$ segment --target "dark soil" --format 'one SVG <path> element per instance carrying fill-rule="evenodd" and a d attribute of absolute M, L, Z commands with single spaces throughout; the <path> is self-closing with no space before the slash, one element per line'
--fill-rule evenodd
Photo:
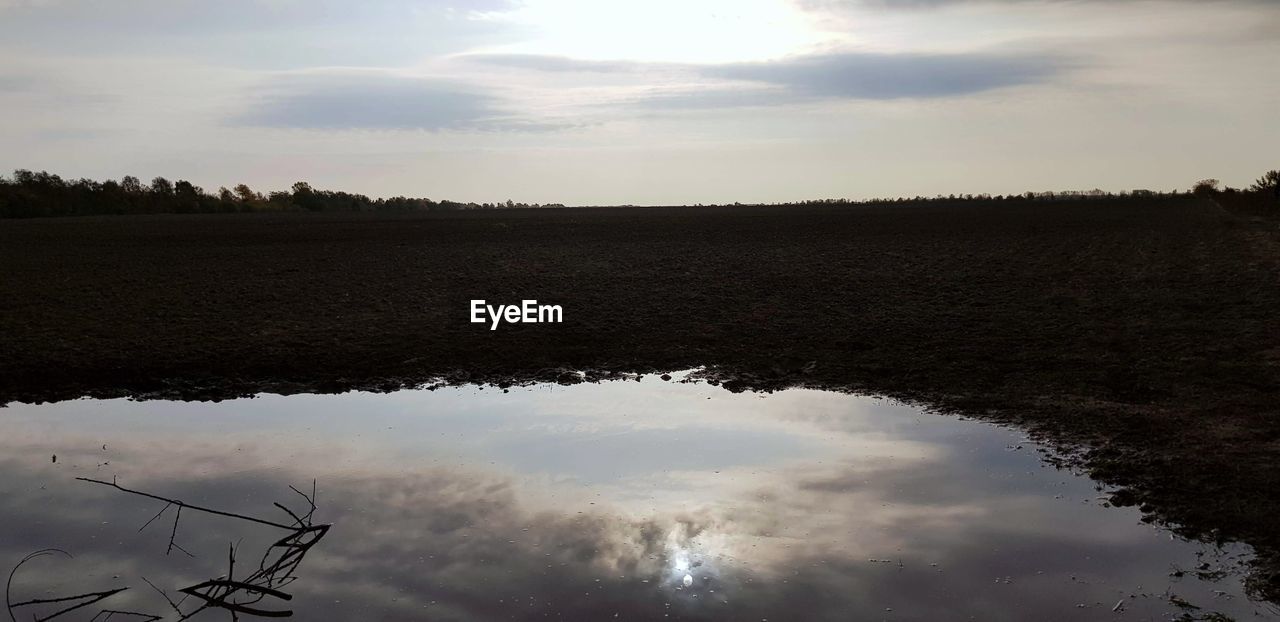
<path fill-rule="evenodd" d="M 566 370 L 588 370 L 587 378 L 708 366 L 708 376 L 732 390 L 809 386 L 885 394 L 955 412 L 1017 424 L 1070 451 L 1091 476 L 1121 489 L 1113 497 L 1193 537 L 1249 541 L 1264 555 L 1255 587 L 1274 600 L 1280 592 L 1280 385 L 1280 227 L 1272 217 L 1227 212 L 1211 200 L 1186 197 L 1146 203 L 1105 200 L 1040 204 L 923 205 L 891 207 L 683 208 L 470 211 L 416 215 L 255 215 L 111 217 L 0 222 L 0 402 L 66 399 L 86 395 L 209 399 L 263 392 L 386 390 L 429 381 L 505 383 L 577 379 Z M 469 299 L 506 304 L 529 298 L 564 306 L 564 324 L 486 326 L 468 323 Z"/>

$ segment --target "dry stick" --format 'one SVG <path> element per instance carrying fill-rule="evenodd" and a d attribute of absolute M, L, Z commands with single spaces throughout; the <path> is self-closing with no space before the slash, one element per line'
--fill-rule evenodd
<path fill-rule="evenodd" d="M 305 499 L 310 508 L 302 518 L 278 502 L 273 504 L 286 512 L 296 523 L 291 526 L 271 521 L 194 505 L 180 501 L 122 487 L 115 479 L 110 482 L 88 478 L 78 477 L 79 480 L 111 487 L 123 492 L 166 502 L 166 506 L 142 527 L 140 531 L 159 518 L 170 505 L 178 507 L 172 530 L 167 555 L 174 547 L 191 556 L 195 557 L 176 543 L 176 534 L 182 509 L 186 508 L 211 514 L 244 520 L 290 531 L 290 535 L 283 538 L 272 547 L 283 547 L 286 551 L 277 562 L 254 573 L 245 581 L 234 581 L 235 545 L 230 545 L 227 580 L 212 580 L 180 590 L 185 596 L 195 596 L 205 602 L 197 609 L 187 615 L 161 590 L 144 578 L 147 583 L 160 594 L 180 616 L 179 620 L 186 620 L 207 608 L 214 606 L 228 610 L 235 621 L 243 613 L 267 617 L 288 617 L 292 612 L 253 609 L 245 605 L 260 602 L 265 595 L 291 601 L 292 596 L 269 587 L 293 578 L 291 575 L 308 551 L 327 533 L 329 525 L 314 526 L 310 522 L 317 508 L 315 503 L 317 484 L 313 478 L 313 489 L 310 496 L 294 487 L 289 487 Z M 247 603 L 234 603 L 227 600 L 234 594 L 241 591 L 254 593 L 258 596 Z M 318 532 L 317 536 L 309 542 L 301 544 L 289 541 L 310 532 Z M 200 588 L 213 588 L 208 595 L 199 592 Z M 253 582 L 266 579 L 266 587 Z M 283 579 L 276 578 L 282 570 L 286 573 Z"/>
<path fill-rule="evenodd" d="M 170 554 L 175 544 L 177 531 L 182 509 L 182 505 L 179 504 L 175 517 L 168 546 L 166 550 L 166 556 Z"/>
<path fill-rule="evenodd" d="M 313 526 L 309 521 L 314 509 L 305 517 L 299 517 L 282 504 L 276 503 L 276 505 L 295 519 L 296 530 L 270 545 L 259 564 L 259 570 L 248 576 L 244 582 L 254 584 L 259 581 L 265 580 L 268 586 L 285 584 L 294 578 L 291 574 L 311 547 L 315 545 L 328 531 L 329 525 Z M 277 560 L 268 566 L 267 563 L 275 549 L 284 549 Z M 318 534 L 310 541 L 299 544 L 298 540 L 312 533 Z M 282 572 L 286 575 L 282 578 L 278 577 Z M 303 493 L 310 503 L 313 497 L 309 498 Z"/>
<path fill-rule="evenodd" d="M 81 603 L 60 610 L 43 618 L 35 618 L 35 622 L 45 622 L 67 613 L 90 605 L 130 589 L 126 587 L 107 591 L 86 593 L 74 596 L 46 599 L 36 599 L 11 605 L 11 608 L 40 604 L 48 604 L 71 601 L 79 599 L 92 598 Z"/>
<path fill-rule="evenodd" d="M 229 595 L 239 591 L 252 592 L 268 595 L 287 601 L 293 598 L 290 594 L 267 587 L 238 581 L 218 580 L 211 580 L 183 589 L 184 592 L 203 600 L 217 607 L 228 610 L 233 613 L 243 613 L 263 617 L 291 617 L 292 611 L 285 611 L 265 610 L 248 607 L 246 603 L 236 603 L 225 600 Z M 208 595 L 199 591 L 206 588 L 215 588 L 215 595 Z M 226 588 L 226 594 L 217 591 Z"/>
<path fill-rule="evenodd" d="M 16 622 L 13 608 L 42 604 L 50 604 L 92 598 L 79 604 L 58 611 L 43 618 L 32 617 L 35 622 L 46 622 L 70 612 L 106 599 L 129 589 L 125 587 L 101 592 L 91 592 L 72 596 L 46 599 L 34 599 L 17 603 L 11 603 L 11 586 L 13 578 L 21 566 L 33 559 L 55 553 L 61 553 L 70 558 L 72 555 L 60 549 L 44 549 L 30 554 L 23 558 L 10 573 L 6 586 L 5 601 L 12 622 Z M 153 622 L 162 618 L 147 614 L 119 611 L 101 611 L 90 620 L 95 620 L 105 612 L 108 619 L 114 614 L 129 615 L 150 618 L 144 622 Z"/>
<path fill-rule="evenodd" d="M 163 597 L 174 611 L 180 616 L 184 615 L 179 606 L 180 603 L 176 603 L 168 597 L 167 593 L 148 580 L 145 576 L 140 578 Z"/>
<path fill-rule="evenodd" d="M 211 509 L 186 503 L 182 501 L 163 497 L 139 491 L 124 488 L 114 481 L 110 482 L 81 477 L 75 479 L 115 488 L 123 492 L 141 496 L 172 504 L 179 506 L 179 512 L 184 508 L 227 517 L 240 519 L 290 531 L 294 531 L 295 527 L 271 521 L 238 514 Z"/>
<path fill-rule="evenodd" d="M 176 548 L 194 559 L 195 555 L 191 553 L 176 543 L 176 535 L 183 505 L 182 507 L 179 501 L 178 509 L 175 518 L 168 547 L 166 551 L 166 556 L 170 554 L 173 549 Z"/>
<path fill-rule="evenodd" d="M 229 544 L 228 572 L 224 575 L 225 579 L 216 579 L 180 590 L 187 595 L 193 595 L 204 601 L 200 608 L 190 614 L 181 617 L 180 622 L 193 616 L 204 609 L 212 607 L 222 608 L 230 613 L 233 622 L 238 621 L 240 612 L 256 615 L 274 617 L 287 617 L 292 615 L 292 611 L 275 612 L 253 609 L 248 606 L 262 601 L 265 596 L 270 595 L 280 597 L 285 600 L 290 600 L 293 596 L 270 589 L 273 581 L 268 577 L 266 587 L 259 585 L 255 582 L 260 579 L 259 573 L 255 573 L 243 581 L 236 581 L 234 575 L 235 554 L 238 549 L 238 544 Z M 229 600 L 240 591 L 257 595 L 246 601 L 236 602 Z M 209 594 L 200 593 L 201 588 L 209 588 Z"/>
<path fill-rule="evenodd" d="M 307 495 L 291 485 L 288 487 L 308 501 L 309 506 L 310 504 L 310 509 L 305 518 L 309 521 L 312 517 L 316 508 L 315 502 L 316 490 L 316 480 L 313 479 L 313 491 L 311 496 L 309 498 Z"/>
<path fill-rule="evenodd" d="M 92 618 L 88 622 L 96 622 L 101 615 L 106 614 L 106 617 L 102 619 L 102 622 L 108 622 L 115 615 L 121 615 L 134 616 L 145 619 L 141 622 L 154 622 L 164 619 L 160 616 L 156 616 L 152 614 L 146 614 L 138 612 L 115 610 L 102 610 Z"/>
<path fill-rule="evenodd" d="M 258 585 L 264 582 L 266 587 L 281 587 L 290 583 L 296 578 L 292 574 L 308 551 L 316 543 L 326 534 L 329 528 L 327 525 L 313 526 L 301 523 L 299 529 L 271 545 L 259 565 L 259 569 L 244 580 L 246 584 Z M 285 550 L 276 561 L 268 566 L 266 561 L 270 558 L 273 549 L 281 548 Z M 298 544 L 293 541 L 310 533 L 317 533 L 316 537 L 309 542 Z M 260 591 L 254 600 L 240 604 L 251 604 L 262 601 L 266 594 Z"/>
<path fill-rule="evenodd" d="M 167 509 L 173 505 L 170 503 L 164 506 L 156 515 L 145 523 L 138 531 L 139 533 L 156 520 L 160 518 Z"/>
<path fill-rule="evenodd" d="M 291 486 L 294 491 L 307 500 L 310 508 L 305 517 L 299 517 L 281 504 L 275 503 L 296 521 L 293 527 L 253 517 L 196 506 L 180 501 L 122 487 L 113 479 L 112 483 L 78 476 L 77 480 L 108 486 L 127 493 L 166 502 L 165 506 L 139 529 L 139 533 L 161 516 L 171 506 L 178 506 L 166 555 L 175 547 L 190 556 L 195 557 L 176 543 L 176 534 L 182 509 L 186 508 L 211 514 L 235 518 L 287 530 L 293 533 L 276 544 L 278 546 L 309 531 L 318 531 L 320 535 L 313 541 L 304 545 L 288 544 L 286 555 L 269 569 L 262 569 L 252 575 L 251 580 L 266 578 L 268 586 L 276 582 L 275 574 L 287 567 L 290 571 L 296 568 L 302 557 L 327 531 L 327 525 L 316 527 L 309 524 L 315 510 L 316 483 L 314 479 L 311 497 Z M 252 602 L 257 602 L 267 595 L 291 601 L 292 596 L 269 587 L 234 580 L 235 545 L 229 545 L 229 564 L 227 581 L 214 580 L 182 590 L 186 596 L 194 595 L 206 602 L 195 611 L 185 615 L 165 592 L 143 577 L 143 581 L 159 593 L 181 618 L 185 620 L 211 606 L 227 609 L 235 620 L 243 613 L 268 617 L 287 616 L 292 612 L 262 611 L 225 600 L 238 591 L 256 592 L 259 597 Z M 18 607 L 74 601 L 80 599 L 92 599 L 58 611 L 43 618 L 35 618 L 35 622 L 45 622 L 113 596 L 128 589 L 124 588 L 51 599 L 36 599 L 15 603 L 11 602 L 11 588 L 13 579 L 19 568 L 30 560 L 57 552 L 72 557 L 69 553 L 60 549 L 44 549 L 28 555 L 13 568 L 6 583 L 5 598 L 6 606 L 12 622 L 17 622 L 13 609 Z M 154 615 L 118 610 L 100 610 L 90 621 L 96 621 L 105 614 L 104 622 L 118 614 L 144 618 L 144 622 L 154 622 L 163 618 Z M 200 587 L 214 587 L 213 593 L 207 596 L 198 592 Z"/>
<path fill-rule="evenodd" d="M 303 520 L 299 517 L 287 507 L 278 502 L 273 502 L 273 506 L 274 505 L 282 510 L 288 514 L 295 520 L 295 527 L 303 525 Z"/>
<path fill-rule="evenodd" d="M 11 601 L 11 588 L 13 579 L 19 569 L 30 560 L 56 553 L 60 553 L 70 558 L 74 557 L 69 553 L 61 549 L 51 548 L 49 549 L 43 549 L 29 554 L 25 557 L 11 570 L 6 583 L 5 597 L 6 609 L 10 616 L 12 622 L 17 622 L 16 617 L 13 612 L 13 605 Z"/>

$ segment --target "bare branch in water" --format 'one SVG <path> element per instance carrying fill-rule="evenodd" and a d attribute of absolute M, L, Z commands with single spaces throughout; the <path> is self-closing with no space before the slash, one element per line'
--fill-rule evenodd
<path fill-rule="evenodd" d="M 301 514 L 278 502 L 273 504 L 290 516 L 294 523 L 287 524 L 190 504 L 181 501 L 123 487 L 114 479 L 110 482 L 83 477 L 75 479 L 113 488 L 122 492 L 165 502 L 164 506 L 137 531 L 141 532 L 160 518 L 171 507 L 177 507 L 166 554 L 175 549 L 195 557 L 176 542 L 183 509 L 241 520 L 284 530 L 289 532 L 269 546 L 255 571 L 240 580 L 235 577 L 238 544 L 229 544 L 227 574 L 222 578 L 212 579 L 179 590 L 185 596 L 176 603 L 166 592 L 144 577 L 143 581 L 163 597 L 181 622 L 209 609 L 221 609 L 229 612 L 234 622 L 241 615 L 275 618 L 293 616 L 293 610 L 264 608 L 257 605 L 268 598 L 290 602 L 294 596 L 278 589 L 296 580 L 295 572 L 308 552 L 328 533 L 330 525 L 312 523 L 316 507 L 316 481 L 309 495 L 292 486 L 289 488 L 305 499 L 307 511 Z M 25 607 L 82 601 L 41 618 L 33 617 L 33 622 L 45 622 L 111 597 L 130 588 L 122 588 L 58 598 L 34 599 L 13 604 L 10 594 L 14 576 L 23 565 L 35 558 L 58 553 L 71 557 L 70 553 L 57 549 L 45 549 L 28 555 L 10 573 L 5 593 L 6 605 L 12 622 L 18 622 L 14 609 Z M 161 621 L 164 616 L 130 611 L 103 609 L 91 618 L 89 622 L 106 622 L 123 617 L 149 622 Z M 200 600 L 199 606 L 187 611 L 182 607 L 189 596 Z"/>
<path fill-rule="evenodd" d="M 160 616 L 136 612 L 113 610 L 102 610 L 92 618 L 88 622 L 98 622 L 101 616 L 101 622 L 109 622 L 115 615 L 128 616 L 132 616 L 140 619 L 144 622 L 155 622 L 164 619 Z"/>
<path fill-rule="evenodd" d="M 185 601 L 185 596 L 183 600 L 176 603 L 170 598 L 166 592 L 155 585 L 145 577 L 141 577 L 143 581 L 147 583 L 150 587 L 158 593 L 167 601 L 170 606 L 180 617 L 184 615 L 180 607 L 181 603 Z"/>
<path fill-rule="evenodd" d="M 110 482 L 77 476 L 77 480 L 108 486 L 127 493 L 162 501 L 178 506 L 180 510 L 184 508 L 201 512 L 249 521 L 285 530 L 293 530 L 293 526 L 287 525 L 253 517 L 203 507 L 185 503 L 179 500 L 167 498 L 139 491 L 124 488 L 114 481 Z"/>
<path fill-rule="evenodd" d="M 166 510 L 174 504 L 166 504 L 154 517 L 146 522 L 143 526 L 139 528 L 138 532 L 145 530 L 145 528 L 161 517 Z"/>
<path fill-rule="evenodd" d="M 34 622 L 46 622 L 62 615 L 82 608 L 111 597 L 129 589 L 127 587 L 97 592 L 90 592 L 73 596 L 43 599 L 35 599 L 22 602 L 9 604 L 11 618 L 14 618 L 13 609 L 30 606 L 70 602 L 80 600 L 84 601 L 57 611 L 44 617 L 33 617 Z"/>

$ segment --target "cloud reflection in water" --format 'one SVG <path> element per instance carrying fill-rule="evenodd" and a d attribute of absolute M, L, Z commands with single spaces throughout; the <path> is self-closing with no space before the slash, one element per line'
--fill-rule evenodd
<path fill-rule="evenodd" d="M 164 557 L 165 529 L 135 530 L 160 508 L 75 483 L 74 476 L 107 477 L 199 504 L 248 513 L 268 510 L 288 484 L 320 480 L 317 520 L 336 525 L 292 585 L 298 619 L 434 620 L 656 618 L 848 619 L 852 611 L 908 619 L 1095 619 L 1124 599 L 1143 616 L 1160 618 L 1174 607 L 1158 597 L 1167 588 L 1205 607 L 1244 616 L 1264 607 L 1244 599 L 1234 578 L 1215 584 L 1168 577 L 1170 564 L 1192 567 L 1202 546 L 1176 541 L 1139 521 L 1136 511 L 1098 507 L 1091 482 L 1044 467 L 1010 430 L 928 414 L 884 400 L 795 390 L 765 397 L 730 394 L 714 387 L 649 381 L 502 391 L 468 388 L 375 395 L 273 396 L 213 404 L 89 400 L 0 410 L 0 558 L 15 561 L 34 550 L 55 545 L 77 554 L 72 562 L 25 568 L 15 590 L 91 579 L 96 587 L 163 575 L 172 583 L 215 576 L 229 541 L 255 537 L 241 526 L 203 516 L 183 530 L 196 559 Z M 134 590 L 127 605 L 153 606 L 156 595 Z"/>

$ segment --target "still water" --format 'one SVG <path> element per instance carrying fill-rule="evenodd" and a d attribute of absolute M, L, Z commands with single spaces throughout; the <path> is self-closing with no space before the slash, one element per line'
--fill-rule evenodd
<path fill-rule="evenodd" d="M 1134 508 L 1111 508 L 1090 480 L 1044 465 L 1035 446 L 1013 430 L 932 414 L 888 400 L 804 390 L 764 395 L 731 393 L 707 384 L 666 382 L 651 376 L 639 381 L 484 390 L 473 387 L 377 394 L 268 396 L 217 403 L 91 400 L 0 408 L 0 571 L 41 549 L 56 549 L 22 564 L 11 581 L 9 603 L 110 594 L 54 620 L 173 620 L 199 610 L 193 619 L 230 619 L 217 603 L 242 603 L 241 618 L 286 611 L 303 620 L 721 619 L 744 620 L 1163 620 L 1218 611 L 1240 620 L 1275 619 L 1275 605 L 1248 600 L 1233 569 L 1248 551 L 1181 541 L 1142 521 Z M 95 597 L 20 605 L 17 619 L 45 616 Z M 110 484 L 180 502 L 186 507 L 112 488 Z"/>

